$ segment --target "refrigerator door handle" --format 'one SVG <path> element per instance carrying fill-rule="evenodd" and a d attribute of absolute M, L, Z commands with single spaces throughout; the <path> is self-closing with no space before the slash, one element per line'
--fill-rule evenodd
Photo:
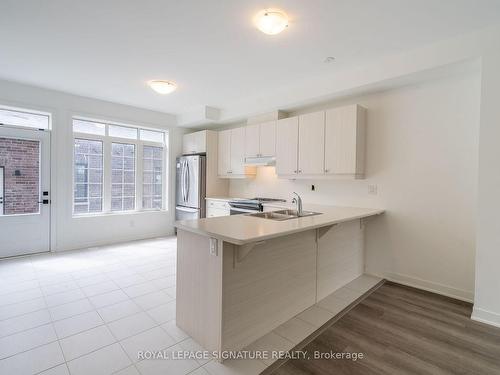
<path fill-rule="evenodd" d="M 184 158 L 182 165 L 182 174 L 181 178 L 182 184 L 181 182 L 182 190 L 182 194 L 183 202 L 185 203 L 187 199 L 186 194 L 186 189 L 185 185 L 186 177 L 185 179 L 186 173 L 186 168 L 187 162 Z"/>
<path fill-rule="evenodd" d="M 189 162 L 186 162 L 186 203 L 189 199 L 190 187 L 190 176 L 189 172 L 190 172 L 189 166 Z"/>

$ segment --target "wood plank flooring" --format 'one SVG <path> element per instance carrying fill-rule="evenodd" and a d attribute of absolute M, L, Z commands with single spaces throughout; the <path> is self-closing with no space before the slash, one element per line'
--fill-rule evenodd
<path fill-rule="evenodd" d="M 387 282 L 301 349 L 311 358 L 316 350 L 321 353 L 338 352 L 364 353 L 364 358 L 355 361 L 347 359 L 294 359 L 283 363 L 276 370 L 276 365 L 271 367 L 269 372 L 275 375 L 350 374 L 471 374 L 500 374 L 500 329 L 470 320 L 472 305 L 468 303 L 393 283 Z"/>

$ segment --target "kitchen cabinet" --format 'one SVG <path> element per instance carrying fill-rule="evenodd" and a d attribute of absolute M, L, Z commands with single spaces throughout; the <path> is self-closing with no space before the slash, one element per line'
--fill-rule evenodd
<path fill-rule="evenodd" d="M 331 109 L 326 111 L 325 131 L 325 144 L 329 146 L 325 150 L 325 174 L 330 176 L 362 178 L 364 174 L 366 120 L 365 122 L 366 109 L 358 105 L 352 105 L 343 107 Z"/>
<path fill-rule="evenodd" d="M 299 116 L 298 123 L 299 123 L 298 142 L 298 174 L 309 175 L 320 175 L 324 174 L 324 163 L 325 141 L 324 133 L 325 125 L 325 111 L 320 111 Z"/>
<path fill-rule="evenodd" d="M 273 157 L 276 153 L 276 120 L 263 123 L 245 126 L 245 157 Z"/>
<path fill-rule="evenodd" d="M 277 121 L 276 130 L 276 172 L 278 175 L 287 176 L 296 175 L 297 173 L 298 139 L 298 128 L 299 126 L 298 117 L 292 117 L 290 118 L 281 119 Z"/>
<path fill-rule="evenodd" d="M 218 173 L 219 177 L 228 178 L 244 178 L 251 175 L 255 175 L 256 171 L 255 167 L 249 167 L 245 166 L 245 127 L 240 127 L 231 129 L 225 130 L 219 132 L 218 147 Z"/>
<path fill-rule="evenodd" d="M 183 144 L 182 151 L 183 155 L 188 154 L 207 153 L 206 143 L 207 145 L 207 130 L 202 130 L 204 131 L 200 131 L 183 135 Z"/>
<path fill-rule="evenodd" d="M 277 121 L 276 142 L 276 174 L 282 178 L 322 178 L 357 179 L 364 178 L 366 123 L 366 110 L 357 104 L 333 109 L 306 114 Z"/>

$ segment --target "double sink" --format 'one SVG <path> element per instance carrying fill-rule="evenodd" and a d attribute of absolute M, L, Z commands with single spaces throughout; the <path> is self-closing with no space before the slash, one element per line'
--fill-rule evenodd
<path fill-rule="evenodd" d="M 320 215 L 321 213 L 309 211 L 302 211 L 300 215 L 297 210 L 290 209 L 286 209 L 282 210 L 265 212 L 260 212 L 247 215 L 250 216 L 267 219 L 278 221 L 282 221 L 302 217 L 307 217 L 311 216 Z"/>

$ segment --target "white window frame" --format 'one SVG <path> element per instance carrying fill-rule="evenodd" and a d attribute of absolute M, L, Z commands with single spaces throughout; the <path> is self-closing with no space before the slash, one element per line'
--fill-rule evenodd
<path fill-rule="evenodd" d="M 107 121 L 93 118 L 89 118 L 75 115 L 71 119 L 71 126 L 73 130 L 73 120 L 80 120 L 100 123 L 105 125 L 105 136 L 86 133 L 74 132 L 72 129 L 72 146 L 74 150 L 75 139 L 95 140 L 103 142 L 103 203 L 101 212 L 83 213 L 74 213 L 74 151 L 72 155 L 72 200 L 71 204 L 73 217 L 81 217 L 111 215 L 124 215 L 142 212 L 168 211 L 168 186 L 167 184 L 168 162 L 169 135 L 167 130 Z M 112 143 L 131 144 L 135 145 L 135 186 L 136 190 L 135 199 L 135 209 L 126 211 L 111 211 L 112 165 L 111 162 Z M 162 209 L 153 208 L 143 209 L 143 147 L 146 145 L 156 147 L 161 147 L 163 151 L 162 155 L 163 159 L 162 168 Z M 109 136 L 109 129 L 108 125 L 113 125 L 137 129 L 137 139 L 122 138 Z M 156 142 L 140 140 L 140 129 L 149 130 L 163 133 L 164 142 Z"/>

